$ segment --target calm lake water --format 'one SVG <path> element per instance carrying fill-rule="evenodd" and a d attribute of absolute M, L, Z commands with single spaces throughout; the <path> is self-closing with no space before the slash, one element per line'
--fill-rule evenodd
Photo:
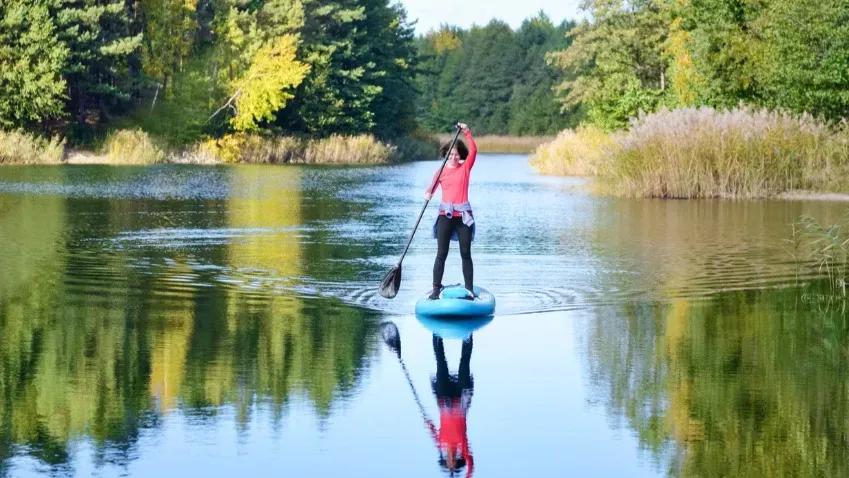
<path fill-rule="evenodd" d="M 429 289 L 436 245 L 430 234 L 437 203 L 431 202 L 404 261 L 402 290 L 393 301 L 377 295 L 377 284 L 401 254 L 423 203 L 423 191 L 439 162 L 383 167 L 234 166 L 230 167 L 0 167 L 0 476 L 448 476 L 427 423 L 445 431 L 433 383 L 442 350 L 450 374 L 458 374 L 465 355 L 468 441 L 472 458 L 455 476 L 575 476 L 631 477 L 652 476 L 849 476 L 849 329 L 841 300 L 835 300 L 828 284 L 794 262 L 786 249 L 792 220 L 802 214 L 834 222 L 849 205 L 822 201 L 690 201 L 624 200 L 587 196 L 580 180 L 535 176 L 523 156 L 481 155 L 473 171 L 470 195 L 478 223 L 473 252 L 476 283 L 496 294 L 496 316 L 455 331 L 411 314 L 416 300 Z M 397 325 L 403 363 L 383 341 L 381 323 Z M 456 242 L 446 265 L 445 283 L 463 282 Z"/>

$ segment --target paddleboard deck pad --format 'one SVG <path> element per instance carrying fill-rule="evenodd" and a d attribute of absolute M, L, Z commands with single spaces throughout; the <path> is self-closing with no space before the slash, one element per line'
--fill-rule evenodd
<path fill-rule="evenodd" d="M 438 299 L 433 300 L 429 299 L 431 291 L 426 292 L 416 303 L 415 314 L 432 317 L 479 317 L 493 314 L 495 307 L 495 298 L 488 290 L 475 286 L 474 291 L 477 297 L 470 300 L 468 291 L 461 284 L 457 284 L 444 287 Z"/>

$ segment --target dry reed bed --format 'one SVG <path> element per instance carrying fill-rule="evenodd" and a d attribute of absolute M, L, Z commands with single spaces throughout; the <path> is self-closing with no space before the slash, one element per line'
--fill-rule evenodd
<path fill-rule="evenodd" d="M 770 197 L 794 190 L 842 192 L 849 190 L 849 132 L 844 125 L 830 126 L 807 115 L 795 116 L 780 112 L 742 108 L 720 111 L 709 108 L 679 108 L 641 116 L 633 120 L 628 130 L 607 134 L 591 127 L 561 133 L 554 141 L 539 148 L 530 160 L 533 167 L 543 174 L 596 176 L 601 192 L 630 197 L 703 198 L 720 197 L 751 198 Z"/>
<path fill-rule="evenodd" d="M 170 163 L 216 164 L 229 163 L 383 164 L 425 159 L 434 159 L 438 157 L 438 143 L 434 137 L 411 136 L 391 144 L 379 141 L 372 135 L 346 136 L 336 135 L 321 139 L 304 139 L 291 137 L 232 134 L 220 138 L 203 141 L 181 151 L 170 150 L 160 141 L 140 129 L 111 131 L 106 137 L 101 148 L 92 153 L 74 152 L 68 160 L 77 163 L 128 165 Z M 0 164 L 60 163 L 65 155 L 64 144 L 56 140 L 50 141 L 25 133 L 0 131 Z"/>
<path fill-rule="evenodd" d="M 344 136 L 336 135 L 320 139 L 301 139 L 293 137 L 265 137 L 243 134 L 233 134 L 199 143 L 185 152 L 178 158 L 174 158 L 174 162 L 209 163 L 242 163 L 265 164 L 291 163 L 312 164 L 385 164 L 430 158 L 427 153 L 432 149 L 433 157 L 436 157 L 437 146 L 415 138 L 408 138 L 401 144 L 390 144 L 377 140 L 373 135 Z"/>
<path fill-rule="evenodd" d="M 17 131 L 0 131 L 0 164 L 53 164 L 60 163 L 64 154 L 64 143 L 56 138 L 49 140 Z"/>
<path fill-rule="evenodd" d="M 107 136 L 103 148 L 103 154 L 109 163 L 116 164 L 153 164 L 165 162 L 166 157 L 163 146 L 159 145 L 145 132 L 139 129 L 132 130 L 119 130 L 110 132 Z"/>
<path fill-rule="evenodd" d="M 607 153 L 612 145 L 612 139 L 610 135 L 595 127 L 580 127 L 574 130 L 568 129 L 563 131 L 550 143 L 540 146 L 530 158 L 530 164 L 535 168 L 545 174 L 564 176 L 596 176 L 603 159 L 603 155 Z"/>

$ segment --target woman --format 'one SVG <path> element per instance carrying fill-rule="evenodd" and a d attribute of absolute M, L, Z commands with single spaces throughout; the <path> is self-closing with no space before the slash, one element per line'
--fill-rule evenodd
<path fill-rule="evenodd" d="M 462 141 L 457 141 L 453 149 L 448 152 L 449 144 L 443 144 L 440 150 L 443 157 L 448 154 L 448 159 L 442 172 L 437 171 L 425 193 L 425 198 L 429 201 L 438 186 L 442 186 L 442 196 L 438 215 L 433 228 L 433 236 L 437 239 L 438 249 L 433 269 L 433 287 L 429 299 L 434 300 L 439 299 L 443 287 L 441 283 L 451 240 L 458 241 L 460 250 L 465 287 L 469 293 L 466 299 L 474 299 L 473 276 L 473 264 L 471 256 L 471 243 L 474 238 L 475 226 L 468 194 L 470 172 L 475 162 L 477 152 L 477 148 L 468 126 L 463 123 L 457 123 L 469 144 L 468 149 Z"/>

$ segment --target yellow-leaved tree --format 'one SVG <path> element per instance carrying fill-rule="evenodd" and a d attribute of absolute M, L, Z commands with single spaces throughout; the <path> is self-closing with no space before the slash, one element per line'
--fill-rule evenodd
<path fill-rule="evenodd" d="M 288 100 L 295 97 L 290 91 L 301 83 L 311 67 L 296 59 L 297 39 L 294 35 L 283 35 L 265 43 L 256 52 L 247 71 L 231 83 L 233 94 L 230 101 L 234 103 L 236 115 L 230 120 L 232 126 L 239 131 L 248 131 L 257 129 L 260 122 L 272 119 L 275 112 L 283 108 Z"/>

